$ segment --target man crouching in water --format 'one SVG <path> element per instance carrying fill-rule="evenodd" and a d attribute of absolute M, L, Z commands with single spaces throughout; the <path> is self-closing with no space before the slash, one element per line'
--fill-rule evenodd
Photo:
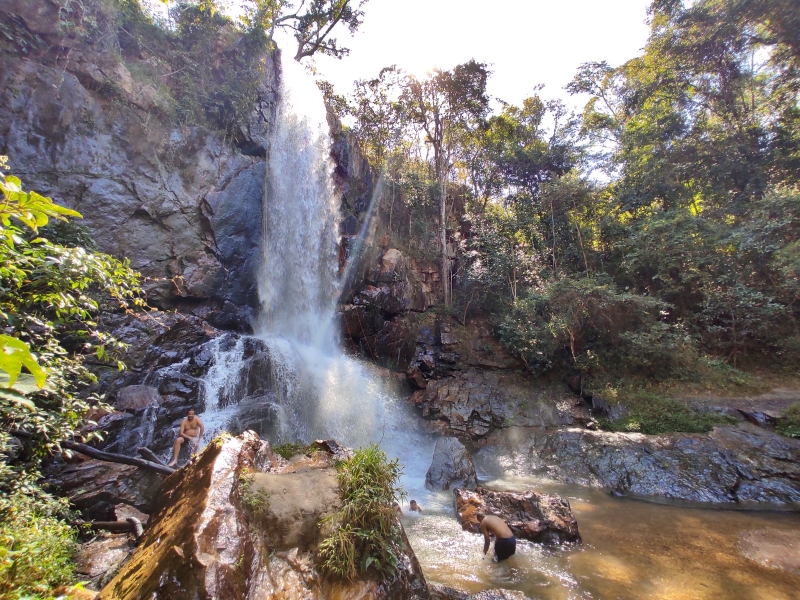
<path fill-rule="evenodd" d="M 477 517 L 480 526 L 480 530 L 485 539 L 483 553 L 486 554 L 490 546 L 490 534 L 495 535 L 495 555 L 498 562 L 506 559 L 515 554 L 516 542 L 514 534 L 503 520 L 496 516 L 486 514 L 478 512 Z"/>
<path fill-rule="evenodd" d="M 173 467 L 176 465 L 182 444 L 187 441 L 191 444 L 193 450 L 197 450 L 204 430 L 203 424 L 200 418 L 195 416 L 194 410 L 189 409 L 187 416 L 181 423 L 179 432 L 173 448 L 173 456 L 171 461 L 168 466 Z"/>

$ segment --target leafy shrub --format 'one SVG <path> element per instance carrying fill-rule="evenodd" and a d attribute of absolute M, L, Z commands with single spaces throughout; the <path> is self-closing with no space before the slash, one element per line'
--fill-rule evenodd
<path fill-rule="evenodd" d="M 52 597 L 52 588 L 71 582 L 73 577 L 72 557 L 76 548 L 75 532 L 62 518 L 65 512 L 65 504 L 47 496 L 34 499 L 20 492 L 10 496 L 0 497 L 0 600 L 10 600 Z"/>
<path fill-rule="evenodd" d="M 254 475 L 248 468 L 242 470 L 239 479 L 239 491 L 242 502 L 249 515 L 256 520 L 260 518 L 262 514 L 269 506 L 270 493 L 263 489 L 254 489 Z"/>
<path fill-rule="evenodd" d="M 92 354 L 100 361 L 123 367 L 118 358 L 125 345 L 99 329 L 95 318 L 102 312 L 128 309 L 132 306 L 144 306 L 143 293 L 138 286 L 139 276 L 127 262 L 77 246 L 71 247 L 53 243 L 43 237 L 30 238 L 51 223 L 51 218 L 64 221 L 69 217 L 81 217 L 76 212 L 54 204 L 50 199 L 22 189 L 20 180 L 10 175 L 0 176 L 0 184 L 5 202 L 0 212 L 0 236 L 5 243 L 0 244 L 0 323 L 6 334 L 0 341 L 4 349 L 1 369 L 8 372 L 7 388 L 0 397 L 0 414 L 5 430 L 23 429 L 36 435 L 38 452 L 56 448 L 60 440 L 72 435 L 89 407 L 87 401 L 75 397 L 75 392 L 83 385 L 94 380 L 94 376 L 83 364 L 84 357 Z M 31 359 L 21 361 L 31 374 L 21 373 L 19 363 L 8 371 L 7 358 L 23 355 L 26 348 L 32 352 Z M 49 228 L 67 237 L 75 237 L 77 230 L 70 232 L 64 228 L 53 228 Z M 12 356 L 10 344 L 18 348 Z M 3 156 L 0 167 L 6 164 Z M 14 385 L 19 374 L 19 384 Z"/>
<path fill-rule="evenodd" d="M 90 404 L 76 395 L 80 387 L 95 378 L 82 361 L 88 354 L 105 363 L 115 364 L 124 345 L 100 329 L 95 318 L 103 312 L 144 305 L 143 294 L 138 286 L 139 277 L 127 263 L 82 247 L 56 244 L 41 236 L 48 229 L 66 242 L 79 243 L 86 235 L 78 228 L 46 226 L 52 221 L 81 216 L 36 193 L 23 191 L 19 178 L 0 173 L 0 188 L 4 201 L 0 208 L 0 326 L 4 332 L 0 337 L 0 439 L 0 599 L 49 597 L 50 587 L 69 581 L 72 575 L 70 561 L 74 547 L 74 533 L 62 518 L 66 507 L 39 488 L 39 459 L 48 452 L 58 450 L 60 442 L 75 435 Z M 27 436 L 30 444 L 12 446 L 10 433 Z M 6 157 L 0 157 L 0 169 L 5 168 Z"/>
<path fill-rule="evenodd" d="M 561 279 L 548 286 L 543 293 L 529 295 L 500 323 L 498 330 L 501 340 L 508 349 L 522 357 L 532 372 L 542 374 L 557 365 L 580 369 L 589 374 L 609 376 L 615 374 L 649 377 L 663 377 L 675 374 L 688 367 L 696 353 L 693 343 L 680 324 L 667 322 L 670 305 L 652 298 L 619 291 L 608 281 L 587 278 L 582 280 Z"/>
<path fill-rule="evenodd" d="M 398 484 L 401 468 L 397 460 L 388 461 L 386 454 L 375 444 L 368 447 L 357 450 L 352 458 L 337 464 L 340 497 L 343 502 L 340 510 L 326 519 L 322 524 L 331 530 L 319 547 L 320 568 L 334 576 L 350 581 L 370 573 L 381 576 L 392 575 L 396 571 L 398 560 L 395 549 L 400 539 L 400 532 L 393 504 L 404 495 Z"/>

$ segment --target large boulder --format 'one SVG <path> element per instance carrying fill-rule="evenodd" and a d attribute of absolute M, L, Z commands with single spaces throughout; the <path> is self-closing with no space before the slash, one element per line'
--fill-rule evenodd
<path fill-rule="evenodd" d="M 521 492 L 511 491 L 495 491 L 480 487 L 475 491 L 454 489 L 457 516 L 463 528 L 474 533 L 480 533 L 478 513 L 491 514 L 503 519 L 517 538 L 546 543 L 581 542 L 576 519 L 573 515 L 568 501 L 555 494 L 541 494 L 530 490 Z"/>
<path fill-rule="evenodd" d="M 343 582 L 330 578 L 316 569 L 315 552 L 321 536 L 320 522 L 335 510 L 338 500 L 338 487 L 332 455 L 323 450 L 309 457 L 288 462 L 273 454 L 269 444 L 250 431 L 236 438 L 218 439 L 186 467 L 173 474 L 165 481 L 159 501 L 137 550 L 100 594 L 102 600 L 229 598 L 300 598 L 315 600 L 342 598 L 363 599 L 371 598 L 392 600 L 429 598 L 430 594 L 418 563 L 404 536 L 394 549 L 400 554 L 396 576 L 382 580 Z"/>
<path fill-rule="evenodd" d="M 448 490 L 454 488 L 475 489 L 477 485 L 476 471 L 470 454 L 466 447 L 456 438 L 439 438 L 436 443 L 431 464 L 426 474 L 425 485 L 430 490 Z"/>
<path fill-rule="evenodd" d="M 97 589 L 104 587 L 117 571 L 121 565 L 135 551 L 135 543 L 131 534 L 116 534 L 101 532 L 79 546 L 75 558 L 75 567 L 76 573 L 81 580 L 88 581 L 92 588 Z"/>
<path fill-rule="evenodd" d="M 428 381 L 425 388 L 414 393 L 410 399 L 424 417 L 438 422 L 447 435 L 468 436 L 474 439 L 484 438 L 494 428 L 501 428 L 516 425 L 534 427 L 553 427 L 571 423 L 570 407 L 575 402 L 562 387 L 533 387 L 529 381 L 516 373 L 492 372 L 470 369 L 446 378 Z"/>
<path fill-rule="evenodd" d="M 116 520 L 115 507 L 121 504 L 131 506 L 144 513 L 149 513 L 155 503 L 162 481 L 162 476 L 133 466 L 107 462 L 86 458 L 81 455 L 74 455 L 69 464 L 63 465 L 58 471 L 48 477 L 48 483 L 69 499 L 70 503 L 86 517 L 99 520 Z"/>
<path fill-rule="evenodd" d="M 654 496 L 712 503 L 800 503 L 800 440 L 784 437 L 750 423 L 718 427 L 708 434 L 677 433 L 661 435 L 596 431 L 575 428 L 556 430 L 513 428 L 493 433 L 488 439 L 488 444 L 473 457 L 488 473 L 521 476 L 543 475 L 560 482 L 606 488 L 619 492 L 642 496 Z"/>

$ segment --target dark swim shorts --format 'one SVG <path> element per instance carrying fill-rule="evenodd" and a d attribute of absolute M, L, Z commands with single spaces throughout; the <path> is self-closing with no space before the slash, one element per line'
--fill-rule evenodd
<path fill-rule="evenodd" d="M 495 555 L 498 561 L 504 560 L 515 554 L 516 544 L 516 538 L 513 536 L 509 538 L 497 538 L 495 542 Z"/>

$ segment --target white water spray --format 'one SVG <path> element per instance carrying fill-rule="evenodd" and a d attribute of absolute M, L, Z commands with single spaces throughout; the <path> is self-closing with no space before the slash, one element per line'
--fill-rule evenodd
<path fill-rule="evenodd" d="M 268 427 L 273 442 L 334 438 L 352 448 L 378 441 L 391 457 L 400 457 L 405 467 L 404 486 L 419 499 L 425 497 L 423 478 L 432 454 L 433 440 L 420 431 L 416 417 L 383 379 L 374 375 L 370 366 L 346 356 L 339 350 L 335 333 L 336 304 L 339 296 L 338 261 L 339 199 L 335 194 L 332 178 L 331 143 L 322 94 L 300 64 L 290 60 L 283 63 L 278 117 L 271 141 L 264 210 L 264 256 L 258 284 L 261 308 L 254 334 L 269 355 L 267 373 L 254 373 L 241 339 L 234 344 L 212 347 L 216 359 L 205 380 L 206 411 L 202 416 L 209 434 L 241 425 L 242 406 L 252 407 L 253 400 L 279 408 L 268 413 L 282 422 Z M 262 378 L 270 392 L 261 396 L 254 379 Z"/>
<path fill-rule="evenodd" d="M 262 309 L 257 327 L 259 334 L 276 335 L 301 343 L 332 350 L 333 340 L 331 325 L 337 296 L 338 204 L 331 176 L 333 166 L 330 157 L 331 144 L 321 92 L 296 61 L 290 60 L 283 63 L 279 109 L 270 149 L 264 215 L 264 255 L 258 286 Z"/>

